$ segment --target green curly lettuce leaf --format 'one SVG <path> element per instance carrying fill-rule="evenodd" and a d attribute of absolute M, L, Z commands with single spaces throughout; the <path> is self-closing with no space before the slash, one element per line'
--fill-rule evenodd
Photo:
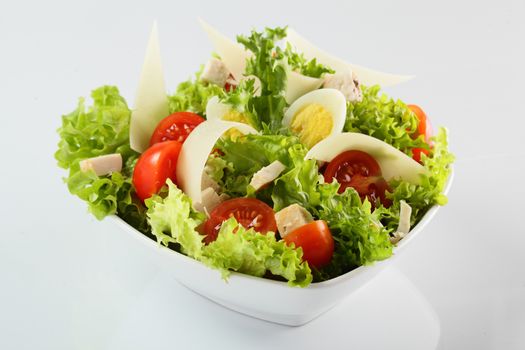
<path fill-rule="evenodd" d="M 275 182 L 271 196 L 275 211 L 278 211 L 292 204 L 298 204 L 310 211 L 319 204 L 320 196 L 317 186 L 321 178 L 319 174 L 319 170 L 315 160 L 304 160 L 304 155 L 295 148 L 290 148 L 289 151 L 294 157 L 294 167 L 279 177 Z"/>
<path fill-rule="evenodd" d="M 361 265 L 368 265 L 376 261 L 385 259 L 391 256 L 393 247 L 389 239 L 389 232 L 380 223 L 380 212 L 372 211 L 372 207 L 368 200 L 362 202 L 357 192 L 352 188 L 347 188 L 345 192 L 338 194 L 339 185 L 335 182 L 330 184 L 320 184 L 319 189 L 321 197 L 319 205 L 315 215 L 320 219 L 327 222 L 331 230 L 335 243 L 334 255 L 330 264 L 317 273 L 316 278 L 323 280 L 335 277 L 345 273 Z"/>
<path fill-rule="evenodd" d="M 334 70 L 317 62 L 315 58 L 311 60 L 307 60 L 304 56 L 304 54 L 296 52 L 292 47 L 290 43 L 287 43 L 286 47 L 283 53 L 291 69 L 309 77 L 319 78 L 327 73 L 335 73 Z"/>
<path fill-rule="evenodd" d="M 60 167 L 69 169 L 69 176 L 64 179 L 70 192 L 87 202 L 89 210 L 97 219 L 101 219 L 108 215 L 117 214 L 133 226 L 143 232 L 148 232 L 148 227 L 144 214 L 144 206 L 133 195 L 134 190 L 131 182 L 131 178 L 135 162 L 139 155 L 129 147 L 129 122 L 131 113 L 125 101 L 120 95 L 118 89 L 112 86 L 103 86 L 92 91 L 93 106 L 86 108 L 85 100 L 81 98 L 76 109 L 72 113 L 62 116 L 62 126 L 57 130 L 60 138 L 55 156 Z M 112 153 L 120 153 L 123 159 L 123 168 L 121 172 L 99 177 L 93 171 L 81 172 L 79 164 L 80 160 Z"/>
<path fill-rule="evenodd" d="M 189 198 L 168 179 L 166 191 L 160 195 L 155 195 L 146 201 L 148 221 L 152 229 L 152 233 L 160 243 L 175 248 L 183 253 L 200 261 L 212 268 L 218 269 L 222 274 L 224 278 L 228 277 L 231 270 L 259 277 L 263 276 L 268 272 L 276 276 L 280 276 L 286 279 L 291 286 L 307 286 L 312 280 L 312 275 L 307 263 L 302 263 L 302 249 L 296 249 L 276 240 L 273 234 L 262 235 L 252 229 L 248 230 L 241 226 L 233 218 L 223 223 L 216 240 L 208 245 L 204 245 L 202 241 L 204 236 L 197 233 L 197 227 L 203 223 L 205 216 L 193 209 Z"/>
<path fill-rule="evenodd" d="M 262 125 L 266 125 L 271 132 L 276 133 L 282 128 L 282 119 L 284 114 L 284 110 L 287 106 L 285 98 L 285 91 L 287 79 L 287 62 L 284 60 L 282 50 L 276 46 L 276 41 L 283 39 L 286 35 L 286 28 L 276 28 L 272 29 L 266 28 L 264 32 L 260 32 L 252 31 L 249 36 L 238 35 L 236 40 L 255 55 L 246 62 L 248 63 L 244 74 L 256 76 L 260 82 L 260 95 L 253 97 L 250 102 L 252 107 L 260 121 Z"/>
<path fill-rule="evenodd" d="M 288 246 L 282 241 L 276 241 L 275 237 L 271 232 L 264 235 L 256 232 L 252 229 L 248 230 L 238 224 L 233 217 L 222 224 L 217 239 L 203 248 L 204 262 L 209 266 L 220 270 L 226 279 L 229 275 L 231 270 L 255 276 L 262 277 L 268 272 L 276 276 L 280 276 L 286 279 L 291 286 L 306 287 L 312 280 L 312 275 L 308 264 L 302 261 L 302 250 Z"/>
<path fill-rule="evenodd" d="M 200 70 L 196 73 L 194 78 L 183 82 L 178 85 L 176 91 L 173 95 L 168 96 L 170 113 L 181 111 L 188 111 L 196 113 L 204 117 L 205 119 L 206 106 L 209 100 L 210 99 L 215 96 L 224 96 L 224 89 L 216 85 L 203 82 L 200 78 L 202 73 L 203 65 Z"/>
<path fill-rule="evenodd" d="M 381 140 L 393 146 L 411 156 L 411 152 L 413 148 L 421 148 L 428 149 L 428 146 L 421 137 L 413 139 L 411 135 L 417 130 L 418 120 L 414 113 L 409 110 L 405 103 L 400 100 L 395 100 L 389 97 L 385 94 L 380 94 L 380 86 L 374 86 L 369 88 L 362 86 L 363 98 L 360 102 L 347 103 L 347 114 L 344 131 L 349 132 L 356 132 L 369 135 Z"/>
<path fill-rule="evenodd" d="M 422 175 L 420 184 L 416 185 L 400 180 L 396 180 L 389 182 L 393 192 L 386 195 L 393 200 L 392 206 L 388 208 L 379 207 L 377 210 L 381 213 L 382 221 L 390 230 L 394 230 L 397 226 L 399 219 L 400 200 L 403 200 L 412 207 L 411 226 L 415 225 L 433 205 L 445 205 L 447 202 L 447 197 L 442 193 L 444 189 L 451 172 L 451 165 L 454 160 L 454 156 L 448 151 L 448 137 L 446 129 L 440 128 L 437 134 L 432 138 L 433 146 L 431 156 L 422 155 L 423 164 L 428 171 L 428 175 Z"/>
<path fill-rule="evenodd" d="M 181 252 L 191 257 L 198 259 L 201 257 L 203 244 L 202 240 L 204 236 L 200 235 L 196 232 L 196 228 L 205 221 L 205 216 L 192 208 L 191 199 L 175 186 L 169 178 L 166 183 L 168 187 L 167 196 L 155 195 L 146 200 L 148 222 L 151 227 L 151 232 L 157 239 L 157 241 L 167 246 L 170 242 L 179 245 Z"/>
<path fill-rule="evenodd" d="M 228 195 L 235 196 L 243 196 L 247 194 L 247 187 L 254 173 L 273 162 L 278 160 L 288 169 L 292 169 L 295 165 L 298 159 L 303 159 L 307 151 L 300 143 L 298 138 L 294 136 L 280 135 L 261 135 L 252 134 L 233 139 L 229 138 L 221 139 L 217 144 L 217 148 L 222 152 L 223 156 L 220 156 L 221 161 L 215 160 L 207 163 L 217 169 L 212 171 L 216 173 L 221 169 L 222 171 L 220 179 L 214 178 Z"/>

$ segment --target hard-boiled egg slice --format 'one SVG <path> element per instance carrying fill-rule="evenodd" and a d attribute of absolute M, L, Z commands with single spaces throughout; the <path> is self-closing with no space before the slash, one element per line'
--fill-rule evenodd
<path fill-rule="evenodd" d="M 339 91 L 335 89 L 318 89 L 310 92 L 302 96 L 295 101 L 285 113 L 283 120 L 283 125 L 289 127 L 291 131 L 299 137 L 301 141 L 306 147 L 311 148 L 319 142 L 327 137 L 341 132 L 344 126 L 346 117 L 346 101 L 344 95 Z"/>
<path fill-rule="evenodd" d="M 298 52 L 303 53 L 307 59 L 311 59 L 316 58 L 318 62 L 333 69 L 338 73 L 344 73 L 350 71 L 355 72 L 361 83 L 368 86 L 378 84 L 384 87 L 393 85 L 412 79 L 413 76 L 396 75 L 377 71 L 364 67 L 346 62 L 340 58 L 330 55 L 317 47 L 301 36 L 294 30 L 292 28 L 288 28 L 285 41 L 291 44 Z"/>
<path fill-rule="evenodd" d="M 320 161 L 329 162 L 341 153 L 351 150 L 357 150 L 365 152 L 371 155 L 378 163 L 381 169 L 383 177 L 388 181 L 396 178 L 404 180 L 414 184 L 419 184 L 421 179 L 420 174 L 427 174 L 426 168 L 405 154 L 394 147 L 374 137 L 358 133 L 352 133 L 348 132 L 331 136 L 314 146 L 306 155 L 305 159 L 315 159 Z"/>
<path fill-rule="evenodd" d="M 243 134 L 254 134 L 258 132 L 251 127 L 243 123 L 229 122 L 217 120 L 212 121 L 208 120 L 198 125 L 189 135 L 183 145 L 178 159 L 176 175 L 177 181 L 177 185 L 192 199 L 193 203 L 202 203 L 202 176 L 207 160 L 215 145 L 218 139 L 227 132 L 229 132 L 233 129 Z"/>

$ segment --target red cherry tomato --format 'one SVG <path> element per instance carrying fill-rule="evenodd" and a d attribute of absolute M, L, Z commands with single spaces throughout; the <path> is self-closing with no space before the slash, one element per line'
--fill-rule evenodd
<path fill-rule="evenodd" d="M 150 140 L 150 146 L 160 142 L 169 141 L 176 141 L 183 143 L 196 126 L 206 120 L 195 113 L 187 112 L 176 112 L 161 120 L 154 131 Z"/>
<path fill-rule="evenodd" d="M 226 201 L 220 204 L 210 213 L 210 217 L 206 222 L 204 226 L 204 232 L 206 235 L 204 242 L 209 243 L 216 239 L 222 223 L 232 217 L 233 217 L 243 226 L 248 229 L 252 228 L 256 231 L 265 234 L 270 231 L 277 232 L 277 226 L 273 209 L 263 202 L 254 198 L 234 198 Z"/>
<path fill-rule="evenodd" d="M 138 197 L 143 201 L 159 191 L 169 177 L 176 184 L 176 167 L 182 144 L 177 141 L 166 141 L 154 145 L 147 149 L 140 157 L 135 166 L 132 180 Z"/>
<path fill-rule="evenodd" d="M 284 241 L 288 244 L 294 243 L 296 247 L 301 247 L 303 251 L 303 260 L 307 261 L 310 266 L 318 268 L 322 267 L 328 264 L 333 256 L 334 248 L 334 241 L 328 226 L 326 222 L 322 220 L 318 220 L 302 226 L 293 231 L 284 237 Z"/>
<path fill-rule="evenodd" d="M 385 192 L 389 190 L 388 184 L 381 175 L 381 170 L 379 165 L 375 159 L 366 152 L 355 150 L 350 150 L 342 153 L 332 160 L 327 166 L 324 172 L 324 176 L 325 182 L 330 183 L 336 180 L 340 184 L 339 193 L 344 192 L 347 187 L 352 187 L 358 192 L 362 200 L 368 198 L 369 202 L 374 206 L 378 198 L 384 206 L 389 208 L 391 201 L 386 198 Z"/>
<path fill-rule="evenodd" d="M 414 138 L 418 137 L 421 135 L 423 136 L 425 141 L 431 146 L 430 138 L 431 138 L 433 133 L 431 124 L 426 114 L 419 106 L 410 104 L 406 106 L 417 116 L 418 120 L 418 128 L 414 134 Z M 422 148 L 414 148 L 412 151 L 413 159 L 421 163 L 421 154 L 423 153 L 428 156 L 430 150 Z"/>

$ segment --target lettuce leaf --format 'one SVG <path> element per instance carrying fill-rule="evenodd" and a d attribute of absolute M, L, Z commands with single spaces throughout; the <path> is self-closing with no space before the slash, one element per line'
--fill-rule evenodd
<path fill-rule="evenodd" d="M 298 138 L 294 136 L 280 135 L 258 135 L 253 134 L 233 139 L 222 138 L 217 144 L 217 148 L 224 154 L 220 158 L 222 162 L 215 160 L 207 163 L 210 165 L 216 164 L 216 174 L 222 166 L 222 178 L 216 180 L 226 193 L 232 196 L 243 196 L 247 194 L 247 187 L 254 173 L 273 162 L 277 160 L 284 164 L 287 169 L 292 169 L 295 165 L 298 159 L 302 160 L 306 154 L 307 150 L 300 143 Z"/>
<path fill-rule="evenodd" d="M 332 278 L 345 273 L 361 265 L 367 265 L 379 260 L 385 259 L 391 256 L 393 247 L 389 239 L 389 232 L 380 223 L 380 212 L 372 210 L 371 204 L 366 200 L 362 202 L 357 192 L 352 188 L 348 188 L 341 194 L 336 193 L 340 185 L 335 182 L 330 184 L 321 184 L 318 189 L 321 195 L 320 204 L 315 214 L 318 218 L 327 222 L 331 230 L 335 243 L 334 255 L 329 265 L 317 272 L 316 277 L 321 280 Z"/>
<path fill-rule="evenodd" d="M 168 187 L 167 196 L 155 195 L 146 200 L 147 212 L 148 221 L 151 227 L 152 234 L 157 238 L 157 241 L 167 246 L 170 243 L 176 243 L 180 248 L 181 252 L 191 257 L 198 259 L 201 257 L 203 244 L 202 242 L 203 236 L 196 232 L 196 228 L 205 221 L 205 215 L 194 210 L 190 198 L 174 185 L 169 178 L 166 183 Z"/>
<path fill-rule="evenodd" d="M 369 135 L 386 142 L 411 156 L 412 148 L 421 148 L 428 149 L 428 145 L 424 141 L 422 137 L 414 139 L 410 136 L 417 130 L 418 120 L 414 113 L 409 110 L 405 103 L 400 100 L 395 100 L 384 94 L 380 95 L 380 86 L 374 86 L 369 88 L 362 86 L 363 98 L 361 102 L 347 103 L 347 116 L 344 131 L 349 132 L 357 132 Z"/>
<path fill-rule="evenodd" d="M 189 111 L 200 115 L 206 118 L 205 112 L 206 110 L 206 106 L 210 98 L 214 96 L 224 96 L 224 89 L 216 85 L 206 83 L 200 80 L 200 77 L 202 73 L 203 65 L 200 70 L 195 75 L 194 79 L 190 79 L 179 84 L 174 94 L 168 97 L 170 114 L 179 111 Z"/>
<path fill-rule="evenodd" d="M 327 73 L 335 73 L 334 70 L 317 62 L 315 58 L 311 60 L 307 60 L 304 56 L 304 54 L 296 52 L 292 47 L 288 42 L 284 51 L 284 55 L 291 69 L 300 73 L 306 76 L 317 78 L 322 76 Z"/>
<path fill-rule="evenodd" d="M 250 103 L 262 125 L 266 125 L 272 133 L 277 133 L 282 127 L 282 120 L 287 103 L 284 97 L 287 78 L 287 64 L 283 57 L 282 50 L 276 46 L 276 41 L 283 39 L 286 35 L 286 28 L 278 28 L 271 29 L 267 27 L 264 32 L 260 32 L 252 31 L 250 36 L 237 36 L 237 41 L 254 54 L 247 62 L 247 66 L 245 71 L 246 75 L 253 75 L 259 78 L 261 84 L 260 89 L 260 95 L 252 98 Z"/>
<path fill-rule="evenodd" d="M 319 170 L 315 160 L 304 160 L 304 155 L 296 149 L 290 147 L 289 151 L 294 157 L 294 167 L 290 170 L 279 177 L 275 182 L 271 196 L 274 206 L 274 210 L 278 211 L 292 204 L 296 203 L 310 211 L 318 205 L 320 200 L 320 195 L 317 186 L 321 178 L 319 174 Z"/>
<path fill-rule="evenodd" d="M 302 261 L 302 250 L 288 246 L 282 241 L 276 241 L 275 236 L 271 233 L 264 235 L 256 232 L 252 229 L 248 230 L 238 224 L 233 217 L 222 224 L 217 240 L 204 247 L 203 253 L 205 257 L 204 262 L 209 266 L 220 270 L 226 279 L 229 275 L 231 270 L 255 276 L 263 277 L 269 271 L 272 275 L 284 277 L 291 286 L 306 287 L 312 280 L 312 275 L 308 264 Z"/>
<path fill-rule="evenodd" d="M 168 179 L 167 184 L 167 192 L 155 195 L 146 201 L 148 222 L 151 226 L 152 233 L 160 243 L 173 248 L 204 263 L 208 266 L 219 270 L 226 279 L 231 271 L 236 271 L 255 276 L 262 276 L 269 272 L 274 275 L 284 277 L 290 285 L 304 287 L 312 281 L 312 275 L 307 263 L 302 263 L 302 250 L 288 246 L 283 242 L 277 242 L 273 234 L 263 235 L 254 231 L 245 229 L 232 218 L 222 224 L 217 240 L 205 246 L 202 240 L 204 236 L 197 233 L 197 227 L 204 222 L 205 216 L 193 209 L 189 198 Z"/>
<path fill-rule="evenodd" d="M 70 192 L 87 202 L 89 210 L 97 219 L 101 219 L 108 215 L 117 214 L 134 227 L 145 233 L 149 231 L 144 212 L 145 208 L 133 195 L 134 190 L 131 181 L 134 165 L 138 156 L 129 146 L 129 122 L 131 113 L 125 101 L 120 95 L 118 89 L 112 86 L 103 86 L 92 91 L 93 106 L 86 108 L 85 100 L 81 98 L 76 109 L 69 114 L 62 117 L 62 125 L 58 130 L 60 138 L 55 156 L 60 166 L 69 170 L 69 176 L 64 179 Z M 80 160 L 112 153 L 120 153 L 123 158 L 123 167 L 122 172 L 100 177 L 93 172 L 81 172 L 79 164 Z"/>
<path fill-rule="evenodd" d="M 62 117 L 62 126 L 58 130 L 60 138 L 58 146 L 59 148 L 55 154 L 59 166 L 63 168 L 70 168 L 83 159 L 114 153 L 121 153 L 125 161 L 136 154 L 129 146 L 129 122 L 131 113 L 124 99 L 120 96 L 117 88 L 112 86 L 103 86 L 92 91 L 91 96 L 94 104 L 86 110 L 85 100 L 81 98 L 76 109 L 69 114 Z"/>
<path fill-rule="evenodd" d="M 411 225 L 414 226 L 433 205 L 445 205 L 447 202 L 447 197 L 442 193 L 451 172 L 451 165 L 454 161 L 454 157 L 448 149 L 448 136 L 446 128 L 439 128 L 437 134 L 433 138 L 433 145 L 431 157 L 422 155 L 423 164 L 427 168 L 429 175 L 422 176 L 422 180 L 420 185 L 416 185 L 400 180 L 395 180 L 389 183 L 393 192 L 386 195 L 393 200 L 392 206 L 388 208 L 381 207 L 377 209 L 381 214 L 383 224 L 391 230 L 396 229 L 399 219 L 399 200 L 405 200 L 412 208 Z"/>

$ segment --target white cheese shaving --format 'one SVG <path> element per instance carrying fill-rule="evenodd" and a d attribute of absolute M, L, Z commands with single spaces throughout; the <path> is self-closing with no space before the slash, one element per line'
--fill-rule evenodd
<path fill-rule="evenodd" d="M 135 104 L 131 114 L 130 127 L 130 145 L 132 149 L 140 153 L 146 150 L 149 146 L 149 142 L 152 134 L 158 123 L 169 114 L 169 106 L 164 81 L 164 77 L 161 60 L 157 26 L 155 21 L 152 28 L 146 52 L 135 100 Z"/>
<path fill-rule="evenodd" d="M 211 121 L 208 120 L 198 125 L 189 135 L 182 147 L 177 164 L 177 185 L 191 198 L 193 203 L 202 203 L 202 175 L 209 156 L 219 138 L 230 129 L 236 129 L 244 134 L 257 133 L 255 129 L 245 124 L 233 122 L 228 122 L 219 120 Z"/>
<path fill-rule="evenodd" d="M 372 70 L 361 66 L 345 62 L 344 60 L 329 54 L 320 49 L 298 34 L 294 29 L 288 27 L 286 40 L 285 41 L 291 44 L 298 52 L 303 53 L 307 59 L 311 59 L 316 58 L 318 62 L 333 69 L 338 73 L 352 71 L 356 73 L 362 83 L 367 86 L 370 86 L 378 84 L 384 87 L 393 85 L 412 79 L 413 76 L 396 75 Z"/>

